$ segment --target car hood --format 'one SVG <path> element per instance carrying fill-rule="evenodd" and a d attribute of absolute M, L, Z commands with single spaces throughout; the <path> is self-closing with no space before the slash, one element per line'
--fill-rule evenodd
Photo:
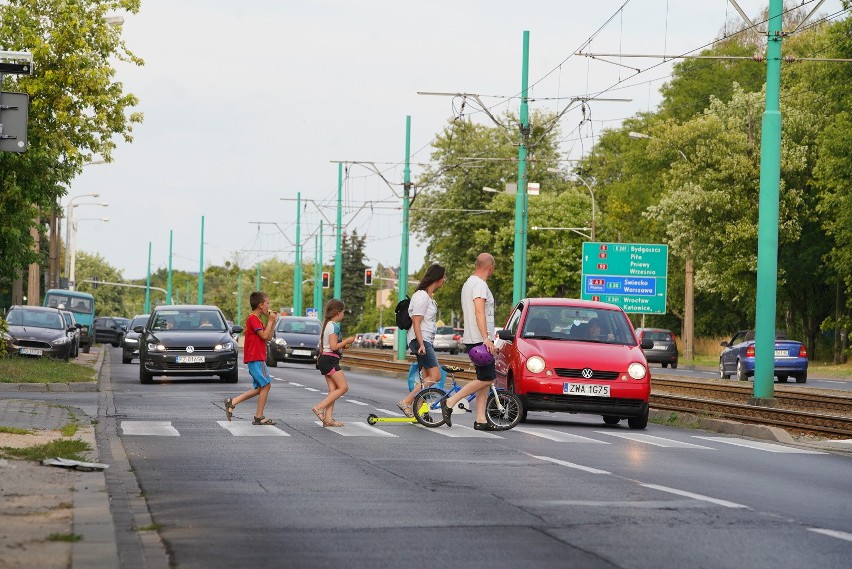
<path fill-rule="evenodd" d="M 519 351 L 526 359 L 538 355 L 544 358 L 548 368 L 560 367 L 569 368 L 592 367 L 596 369 L 607 369 L 617 371 L 623 370 L 631 363 L 635 362 L 646 363 L 643 351 L 638 345 L 634 346 L 589 342 L 525 339 L 520 339 Z"/>
<path fill-rule="evenodd" d="M 210 347 L 229 342 L 233 342 L 233 338 L 228 332 L 220 331 L 158 331 L 148 336 L 148 341 L 155 341 L 162 344 L 168 348 L 192 346 L 201 347 Z"/>
<path fill-rule="evenodd" d="M 284 339 L 288 345 L 296 346 L 313 347 L 318 346 L 320 339 L 318 335 L 287 332 L 276 332 L 275 339 Z"/>
<path fill-rule="evenodd" d="M 29 326 L 10 325 L 8 328 L 8 334 L 19 340 L 23 339 L 48 341 L 65 336 L 66 332 L 62 330 Z"/>

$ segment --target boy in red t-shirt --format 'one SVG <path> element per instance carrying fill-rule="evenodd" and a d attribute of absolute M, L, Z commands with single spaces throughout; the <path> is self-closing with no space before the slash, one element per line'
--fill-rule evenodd
<path fill-rule="evenodd" d="M 225 408 L 227 419 L 231 421 L 235 407 L 243 401 L 259 395 L 256 413 L 251 424 L 258 425 L 275 425 L 274 421 L 265 417 L 263 413 L 271 385 L 271 378 L 268 374 L 266 367 L 266 341 L 270 340 L 274 333 L 274 326 L 278 316 L 276 312 L 269 310 L 269 297 L 261 291 L 255 291 L 250 296 L 250 302 L 252 310 L 246 321 L 244 348 L 244 361 L 252 378 L 253 388 L 234 398 L 225 400 Z M 268 314 L 268 320 L 265 328 L 259 318 L 260 314 Z"/>

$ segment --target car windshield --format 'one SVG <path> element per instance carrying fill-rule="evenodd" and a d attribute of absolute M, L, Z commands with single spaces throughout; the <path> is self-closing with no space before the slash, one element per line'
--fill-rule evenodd
<path fill-rule="evenodd" d="M 152 329 L 156 331 L 170 330 L 187 331 L 212 331 L 223 332 L 227 330 L 223 319 L 219 313 L 214 310 L 190 309 L 188 310 L 163 310 L 157 312 Z"/>
<path fill-rule="evenodd" d="M 452 327 L 446 326 L 440 326 L 442 327 L 438 327 L 436 331 L 436 335 L 455 335 L 455 331 Z"/>
<path fill-rule="evenodd" d="M 319 336 L 320 332 L 320 324 L 318 321 L 306 320 L 289 320 L 285 319 L 278 323 L 277 330 L 278 332 L 289 333 L 294 333 Z"/>
<path fill-rule="evenodd" d="M 653 341 L 671 341 L 671 336 L 669 332 L 661 331 L 645 331 L 642 335 L 643 339 L 649 339 Z"/>
<path fill-rule="evenodd" d="M 54 307 L 64 306 L 64 310 L 69 310 L 73 312 L 85 314 L 91 314 L 92 310 L 92 303 L 91 299 L 85 298 L 78 298 L 60 294 L 50 293 L 45 300 L 45 306 Z"/>
<path fill-rule="evenodd" d="M 66 327 L 60 313 L 53 311 L 30 310 L 24 309 L 16 309 L 10 311 L 8 315 L 7 321 L 9 325 L 37 327 L 38 328 L 56 329 L 60 330 Z"/>
<path fill-rule="evenodd" d="M 144 326 L 149 318 L 149 315 L 144 315 L 140 316 L 135 316 L 128 328 L 130 330 L 137 326 Z"/>
<path fill-rule="evenodd" d="M 522 333 L 522 337 L 533 339 L 564 340 L 632 345 L 636 345 L 636 340 L 632 333 L 626 318 L 620 311 L 603 309 L 557 306 L 531 306 L 528 311 Z"/>

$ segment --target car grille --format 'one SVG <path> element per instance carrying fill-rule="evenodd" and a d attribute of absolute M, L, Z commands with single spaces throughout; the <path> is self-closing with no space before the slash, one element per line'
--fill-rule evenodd
<path fill-rule="evenodd" d="M 596 370 L 592 370 L 593 374 L 591 378 L 584 378 L 582 374 L 582 368 L 554 368 L 557 375 L 561 377 L 570 378 L 585 379 L 614 380 L 618 378 L 619 372 Z"/>
<path fill-rule="evenodd" d="M 187 363 L 165 362 L 162 363 L 162 369 L 178 371 L 212 371 L 224 369 L 229 369 L 232 365 L 228 366 L 226 361 L 222 360 L 218 361 L 195 363 Z"/>
<path fill-rule="evenodd" d="M 47 342 L 40 341 L 34 340 L 18 340 L 13 343 L 19 347 L 31 348 L 46 349 L 51 349 L 51 344 Z"/>

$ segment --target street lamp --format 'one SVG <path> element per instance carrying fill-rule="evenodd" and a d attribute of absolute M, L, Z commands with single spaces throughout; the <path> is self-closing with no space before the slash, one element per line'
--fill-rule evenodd
<path fill-rule="evenodd" d="M 69 252 L 71 236 L 71 226 L 73 222 L 73 202 L 78 199 L 86 197 L 99 197 L 100 193 L 87 193 L 72 197 L 68 202 L 65 209 L 66 221 L 66 238 L 65 243 L 66 247 L 65 264 L 65 270 L 64 270 L 66 277 L 70 277 L 70 261 Z"/>
<path fill-rule="evenodd" d="M 693 259 L 690 251 L 686 253 L 685 264 L 684 301 L 684 312 L 682 336 L 684 343 L 684 356 L 686 360 L 690 360 L 694 359 L 694 272 Z M 628 133 L 628 137 L 635 139 L 655 139 L 653 136 L 643 133 L 632 131 Z M 675 147 L 680 156 L 688 163 L 690 162 L 686 155 L 679 148 Z"/>
<path fill-rule="evenodd" d="M 582 177 L 574 173 L 568 173 L 568 175 L 577 179 L 586 186 L 590 193 L 592 203 L 590 237 L 591 242 L 595 242 L 596 216 L 596 201 L 593 187 Z M 553 173 L 566 173 L 556 168 L 547 168 L 547 171 Z"/>
<path fill-rule="evenodd" d="M 70 204 L 68 215 L 68 225 L 71 233 L 69 241 L 67 244 L 69 261 L 68 284 L 69 290 L 75 290 L 76 256 L 77 220 L 74 219 L 73 209 L 80 205 L 98 205 L 102 207 L 106 207 L 110 204 L 105 203 L 91 202 L 93 203 Z M 84 218 L 79 221 L 86 220 L 95 220 L 104 222 L 108 222 L 110 218 Z M 96 193 L 93 197 L 97 197 Z"/>

